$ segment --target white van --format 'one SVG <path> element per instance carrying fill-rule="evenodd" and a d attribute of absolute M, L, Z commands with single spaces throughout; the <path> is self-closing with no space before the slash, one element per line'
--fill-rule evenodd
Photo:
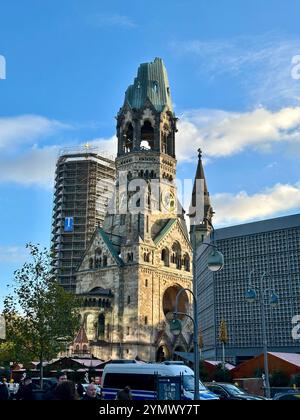
<path fill-rule="evenodd" d="M 134 400 L 157 400 L 156 380 L 157 376 L 168 377 L 172 376 L 177 377 L 182 375 L 183 384 L 182 391 L 182 399 L 187 400 L 194 400 L 194 374 L 193 370 L 183 364 L 176 362 L 165 362 L 160 364 L 153 364 L 149 363 L 141 364 L 137 363 L 107 364 L 104 369 L 102 380 L 102 395 L 104 400 L 114 400 L 119 390 L 129 386 Z M 211 392 L 199 381 L 200 397 L 201 400 L 218 400 L 217 396 Z"/>

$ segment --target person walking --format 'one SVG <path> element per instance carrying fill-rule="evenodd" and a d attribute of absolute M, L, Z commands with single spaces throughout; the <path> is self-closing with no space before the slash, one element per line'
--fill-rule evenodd
<path fill-rule="evenodd" d="M 116 400 L 132 400 L 132 396 L 131 391 L 129 386 L 126 386 L 125 388 L 117 392 Z"/>
<path fill-rule="evenodd" d="M 59 384 L 58 385 L 55 392 L 55 400 L 66 401 L 80 400 L 79 399 L 79 397 L 76 391 L 75 383 L 71 381 L 67 380 Z"/>
<path fill-rule="evenodd" d="M 68 380 L 67 375 L 63 372 L 58 372 L 56 376 L 56 382 L 45 394 L 43 399 L 46 400 L 56 400 L 56 392 L 59 385 L 67 381 Z"/>
<path fill-rule="evenodd" d="M 18 400 L 23 400 L 30 401 L 34 400 L 34 395 L 33 390 L 34 388 L 31 377 L 27 376 L 26 376 L 23 382 L 23 384 L 21 384 L 17 393 L 16 394 L 15 398 Z"/>
<path fill-rule="evenodd" d="M 7 387 L 5 383 L 6 382 L 4 382 L 0 380 L 0 401 L 4 401 L 9 399 L 9 392 Z"/>
<path fill-rule="evenodd" d="M 83 397 L 83 400 L 92 401 L 100 400 L 101 398 L 97 393 L 97 388 L 95 384 L 92 383 L 87 386 L 86 393 Z"/>
<path fill-rule="evenodd" d="M 78 394 L 80 398 L 83 398 L 84 394 L 84 388 L 81 382 L 78 382 L 76 388 Z"/>

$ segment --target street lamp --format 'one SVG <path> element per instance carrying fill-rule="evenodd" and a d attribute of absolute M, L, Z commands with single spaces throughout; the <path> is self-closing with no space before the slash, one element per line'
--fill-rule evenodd
<path fill-rule="evenodd" d="M 194 255 L 193 258 L 193 291 L 187 288 L 186 289 L 182 289 L 177 293 L 174 317 L 170 324 L 170 330 L 175 336 L 179 336 L 182 331 L 182 326 L 181 322 L 178 318 L 178 314 L 187 317 L 192 320 L 194 328 L 193 336 L 194 350 L 194 379 L 195 383 L 194 388 L 194 400 L 199 400 L 199 350 L 198 335 L 199 331 L 198 324 L 197 299 L 197 286 L 196 265 L 195 261 L 197 252 L 196 241 L 194 241 L 193 246 Z M 214 248 L 208 258 L 207 265 L 210 271 L 214 272 L 218 272 L 223 269 L 224 263 L 224 257 L 222 253 L 218 251 L 217 247 L 214 244 L 214 229 L 212 224 L 209 219 L 202 219 L 209 224 L 212 229 L 212 244 L 203 243 L 205 246 Z M 189 313 L 178 312 L 179 297 L 184 291 L 190 292 L 193 298 L 193 318 Z"/>
<path fill-rule="evenodd" d="M 262 327 L 263 337 L 264 359 L 265 380 L 266 396 L 268 398 L 270 398 L 270 388 L 269 373 L 267 344 L 267 339 L 266 316 L 265 309 L 268 304 L 272 307 L 276 307 L 279 303 L 279 297 L 277 293 L 272 289 L 268 288 L 264 289 L 263 283 L 266 278 L 271 278 L 271 276 L 268 272 L 264 272 L 260 279 L 260 283 L 258 293 L 252 285 L 251 280 L 252 275 L 256 272 L 256 270 L 252 270 L 249 275 L 249 284 L 245 296 L 247 303 L 254 303 L 258 297 L 260 305 L 260 311 Z"/>
<path fill-rule="evenodd" d="M 199 400 L 199 357 L 198 334 L 198 327 L 197 304 L 197 300 L 195 295 L 191 289 L 185 288 L 181 288 L 177 294 L 176 299 L 176 303 L 175 307 L 174 318 L 170 324 L 170 329 L 174 336 L 179 336 L 182 330 L 182 326 L 181 322 L 178 318 L 178 315 L 182 315 L 192 320 L 194 328 L 193 334 L 194 350 L 194 400 Z M 178 304 L 180 295 L 184 292 L 188 292 L 192 294 L 193 300 L 193 307 L 194 317 L 187 313 L 182 312 L 178 312 Z"/>
<path fill-rule="evenodd" d="M 175 317 L 170 323 L 170 330 L 174 336 L 179 336 L 181 334 L 182 330 L 182 325 L 180 321 L 180 320 L 177 319 L 177 312 L 175 316 Z"/>
<path fill-rule="evenodd" d="M 223 254 L 218 251 L 217 250 L 215 247 L 211 254 L 208 258 L 208 262 L 207 264 L 209 269 L 213 272 L 218 272 L 222 270 L 224 266 L 224 258 Z M 204 244 L 208 246 L 208 245 L 212 246 L 214 245 L 206 244 Z"/>

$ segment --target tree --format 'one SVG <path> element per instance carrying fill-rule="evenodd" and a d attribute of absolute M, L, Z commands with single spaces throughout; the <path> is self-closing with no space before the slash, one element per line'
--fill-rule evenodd
<path fill-rule="evenodd" d="M 213 380 L 217 382 L 232 382 L 232 378 L 231 373 L 228 369 L 224 368 L 222 364 L 219 364 L 217 367 L 213 376 Z"/>
<path fill-rule="evenodd" d="M 228 340 L 227 324 L 226 323 L 224 319 L 222 319 L 220 325 L 219 336 L 219 340 L 222 344 L 223 354 L 223 368 L 225 371 L 225 362 L 226 364 L 225 357 L 225 345 L 227 344 Z"/>
<path fill-rule="evenodd" d="M 289 386 L 290 382 L 290 377 L 285 372 L 281 371 L 274 371 L 271 376 L 270 381 L 271 386 L 274 387 L 285 387 Z"/>
<path fill-rule="evenodd" d="M 9 366 L 10 361 L 11 361 L 15 360 L 16 354 L 15 347 L 13 343 L 11 342 L 2 342 L 4 343 L 0 343 L 0 364 L 3 365 L 7 365 Z"/>
<path fill-rule="evenodd" d="M 51 359 L 57 356 L 59 352 L 63 350 L 65 343 L 73 341 L 75 333 L 79 328 L 78 311 L 79 303 L 75 295 L 68 293 L 56 282 L 51 272 L 51 260 L 48 251 L 32 244 L 25 245 L 29 250 L 32 261 L 25 263 L 22 268 L 14 273 L 15 277 L 13 292 L 4 299 L 4 313 L 6 324 L 7 341 L 13 343 L 17 362 L 25 363 L 36 360 L 40 361 L 40 368 L 41 388 L 43 385 L 43 362 Z"/>

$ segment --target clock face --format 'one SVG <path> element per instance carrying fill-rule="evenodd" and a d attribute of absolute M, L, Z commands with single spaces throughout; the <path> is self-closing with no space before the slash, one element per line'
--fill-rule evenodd
<path fill-rule="evenodd" d="M 175 198 L 174 193 L 167 188 L 162 191 L 162 206 L 168 211 L 174 211 L 175 207 Z"/>

